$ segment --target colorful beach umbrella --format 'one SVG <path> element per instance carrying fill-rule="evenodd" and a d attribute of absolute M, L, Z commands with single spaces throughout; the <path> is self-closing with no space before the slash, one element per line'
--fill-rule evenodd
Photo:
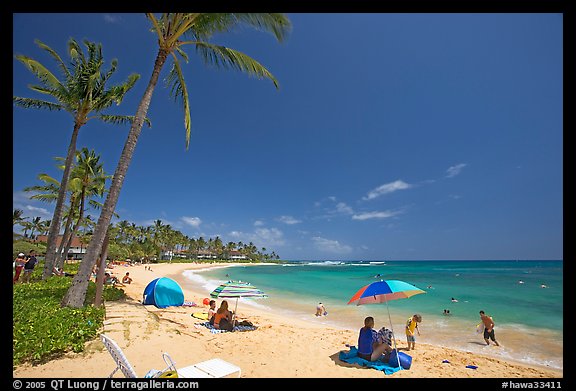
<path fill-rule="evenodd" d="M 247 282 L 237 281 L 228 281 L 228 282 L 221 284 L 210 293 L 211 298 L 224 299 L 235 298 L 236 302 L 232 322 L 236 315 L 236 311 L 239 298 L 267 298 L 268 296 L 262 291 L 251 284 Z"/>
<path fill-rule="evenodd" d="M 388 301 L 406 298 L 422 293 L 426 293 L 424 290 L 420 289 L 413 285 L 399 280 L 379 280 L 381 281 L 374 282 L 359 289 L 352 297 L 347 304 L 357 303 L 355 305 L 386 303 L 390 323 L 394 342 L 394 347 L 397 351 L 395 336 L 393 328 L 388 305 Z M 396 356 L 398 360 L 398 367 L 400 367 L 399 355 L 397 352 Z"/>

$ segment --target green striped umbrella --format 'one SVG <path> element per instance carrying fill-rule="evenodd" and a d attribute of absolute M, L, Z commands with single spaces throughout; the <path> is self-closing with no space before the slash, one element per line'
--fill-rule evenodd
<path fill-rule="evenodd" d="M 210 297 L 221 299 L 235 298 L 236 302 L 232 321 L 233 323 L 236 313 L 238 299 L 242 297 L 253 298 L 267 298 L 268 296 L 262 291 L 251 284 L 247 282 L 237 281 L 229 281 L 220 285 L 210 293 Z"/>

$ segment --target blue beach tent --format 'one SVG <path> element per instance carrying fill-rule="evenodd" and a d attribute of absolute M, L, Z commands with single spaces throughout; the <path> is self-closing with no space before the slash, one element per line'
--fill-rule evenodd
<path fill-rule="evenodd" d="M 176 281 L 166 277 L 160 277 L 162 278 L 157 278 L 150 282 L 146 287 L 143 294 L 143 304 L 148 305 L 152 304 L 159 308 L 165 308 L 171 306 L 181 306 L 184 302 L 184 295 L 182 289 Z"/>

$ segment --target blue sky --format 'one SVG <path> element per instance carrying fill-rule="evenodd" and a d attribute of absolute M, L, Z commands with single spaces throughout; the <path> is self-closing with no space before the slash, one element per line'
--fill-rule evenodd
<path fill-rule="evenodd" d="M 169 96 L 169 91 L 161 81 L 155 90 L 148 114 L 153 127 L 143 129 L 117 205 L 119 218 L 144 226 L 158 219 L 192 237 L 219 237 L 225 242 L 242 240 L 274 251 L 284 259 L 448 259 L 563 259 L 563 15 L 550 13 L 496 14 L 426 14 L 298 13 L 288 15 L 294 27 L 284 43 L 279 43 L 270 35 L 246 27 L 214 37 L 214 42 L 242 51 L 264 64 L 279 81 L 279 91 L 268 81 L 205 66 L 190 46 L 184 72 L 190 94 L 192 127 L 190 147 L 186 152 L 182 107 Z M 29 55 L 58 73 L 54 60 L 33 43 L 38 38 L 66 58 L 66 43 L 70 37 L 102 43 L 107 70 L 113 57 L 119 62 L 112 84 L 123 82 L 134 71 L 142 76 L 121 105 L 110 109 L 108 113 L 133 115 L 149 79 L 158 47 L 144 14 L 65 14 L 13 14 L 13 53 Z M 40 184 L 37 175 L 44 172 L 61 179 L 53 158 L 65 155 L 73 128 L 70 114 L 13 107 L 13 208 L 23 209 L 26 216 L 50 218 L 54 206 L 29 199 L 24 187 Z M 88 147 L 100 154 L 107 173 L 114 173 L 129 127 L 108 125 L 92 120 L 81 129 L 77 147 Z M 31 73 L 13 59 L 13 95 L 38 98 L 27 86 L 36 82 Z"/>

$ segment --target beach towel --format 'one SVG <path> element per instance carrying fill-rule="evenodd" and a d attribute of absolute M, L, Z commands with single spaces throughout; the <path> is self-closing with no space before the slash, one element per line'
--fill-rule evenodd
<path fill-rule="evenodd" d="M 218 333 L 228 332 L 227 330 L 219 329 L 217 329 L 212 325 L 208 322 L 202 322 L 197 324 L 207 328 L 210 329 L 210 332 L 215 334 Z M 233 331 L 249 331 L 256 330 L 258 326 L 251 325 L 253 326 L 241 325 L 237 325 L 239 326 L 234 326 Z"/>
<path fill-rule="evenodd" d="M 192 317 L 203 320 L 208 320 L 208 313 L 202 312 L 196 312 L 191 314 Z"/>
<path fill-rule="evenodd" d="M 369 361 L 358 357 L 358 352 L 356 346 L 350 346 L 350 350 L 348 352 L 342 351 L 339 354 L 339 359 L 350 364 L 357 364 L 361 366 L 365 366 L 382 371 L 387 375 L 393 374 L 401 369 L 401 367 L 393 367 L 389 365 L 389 364 L 379 360 L 375 361 Z"/>

